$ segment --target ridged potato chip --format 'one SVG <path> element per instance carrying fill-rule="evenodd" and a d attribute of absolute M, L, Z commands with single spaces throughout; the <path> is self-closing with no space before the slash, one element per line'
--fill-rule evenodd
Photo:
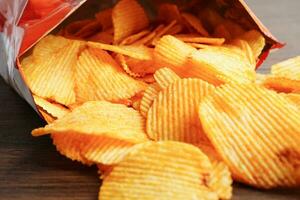
<path fill-rule="evenodd" d="M 166 36 L 165 36 L 160 39 L 155 47 L 154 54 L 156 55 L 158 62 L 160 62 L 163 68 L 164 67 L 168 67 L 170 68 L 178 74 L 180 75 L 184 71 L 186 70 L 186 65 L 188 57 L 192 52 L 196 51 L 196 49 L 186 44 L 182 41 L 173 36 L 169 35 L 168 35 Z"/>
<path fill-rule="evenodd" d="M 256 57 L 255 57 L 252 49 L 248 42 L 244 40 L 240 39 L 236 39 L 232 41 L 231 40 L 230 44 L 235 46 L 241 49 L 245 54 L 245 55 L 255 70 L 256 68 Z"/>
<path fill-rule="evenodd" d="M 205 44 L 216 45 L 220 45 L 224 44 L 225 40 L 224 38 L 218 38 L 202 37 L 190 35 L 186 34 L 188 35 L 175 35 L 175 37 L 185 42 L 190 43 L 196 43 Z"/>
<path fill-rule="evenodd" d="M 75 83 L 75 68 L 77 59 L 77 55 L 82 46 L 82 42 L 77 41 L 73 41 L 68 45 L 63 48 L 58 50 L 50 56 L 43 60 L 35 60 L 33 57 L 31 64 L 27 63 L 21 63 L 25 78 L 26 83 L 34 94 L 43 98 L 47 98 L 67 106 L 73 103 L 76 101 L 74 89 Z"/>
<path fill-rule="evenodd" d="M 271 73 L 276 76 L 281 77 L 282 77 L 294 80 L 300 80 L 300 56 L 296 56 L 298 57 L 291 58 L 289 59 L 276 64 L 271 67 Z"/>
<path fill-rule="evenodd" d="M 177 23 L 176 20 L 174 20 L 171 22 L 166 26 L 160 30 L 156 32 L 156 34 L 152 42 L 152 46 L 153 45 L 155 46 L 160 38 L 165 35 L 167 34 L 167 32 L 171 30 L 176 24 Z"/>
<path fill-rule="evenodd" d="M 76 93 L 76 98 L 77 102 L 82 103 L 87 101 L 98 100 L 104 100 L 108 101 L 117 102 L 128 99 L 132 97 L 146 88 L 146 84 L 140 81 L 135 80 L 123 72 L 121 68 L 111 56 L 103 50 L 99 49 L 88 48 L 83 51 L 79 57 L 77 64 L 76 71 L 76 85 L 75 89 Z"/>
<path fill-rule="evenodd" d="M 112 14 L 112 18 L 114 29 L 114 39 L 115 43 L 118 43 L 123 39 L 142 30 L 147 27 L 148 27 L 149 23 L 149 20 L 147 15 L 142 6 L 135 0 L 120 0 L 115 6 L 113 9 Z"/>
<path fill-rule="evenodd" d="M 242 83 L 250 83 L 255 81 L 255 71 L 243 53 L 243 52 L 240 53 L 226 47 L 215 47 L 211 48 L 201 49 L 194 52 L 190 57 L 190 67 L 186 71 L 186 76 L 200 78 L 211 83 L 215 85 L 219 85 L 225 83 L 231 82 Z"/>
<path fill-rule="evenodd" d="M 300 88 L 300 79 L 298 80 L 294 80 L 283 77 L 269 76 L 264 80 L 263 84 L 266 88 L 274 90 L 278 92 L 290 93 L 298 91 Z"/>
<path fill-rule="evenodd" d="M 290 94 L 286 94 L 286 97 L 296 104 L 299 108 L 300 106 L 300 92 L 299 94 L 297 93 L 288 93 Z"/>
<path fill-rule="evenodd" d="M 104 101 L 94 102 L 88 102 L 79 107 L 75 108 L 72 112 L 48 125 L 43 128 L 36 129 L 32 131 L 32 136 L 38 136 L 52 133 L 54 143 L 60 152 L 71 159 L 80 161 L 86 164 L 86 160 L 93 163 L 112 164 L 118 163 L 127 152 L 127 149 L 131 148 L 135 144 L 144 142 L 148 140 L 144 130 L 145 122 L 142 116 L 138 112 L 133 109 L 120 104 L 114 104 Z"/>
<path fill-rule="evenodd" d="M 140 113 L 143 115 L 141 116 L 147 117 L 147 114 L 149 110 L 152 105 L 154 100 L 157 96 L 161 89 L 159 85 L 156 83 L 153 84 L 148 86 L 144 93 L 144 94 L 141 100 L 140 107 Z"/>
<path fill-rule="evenodd" d="M 120 42 L 120 45 L 128 45 L 132 44 L 138 40 L 149 34 L 151 32 L 148 30 L 144 30 L 140 32 L 133 35 L 131 35 L 124 39 Z"/>
<path fill-rule="evenodd" d="M 296 177 L 296 173 L 299 169 L 299 165 L 296 165 L 300 155 L 300 139 L 299 135 L 300 117 L 300 109 L 285 97 L 275 92 L 253 84 L 227 84 L 216 89 L 214 93 L 204 99 L 200 105 L 199 116 L 205 132 L 221 157 L 230 169 L 235 180 L 260 188 L 291 187 L 298 186 L 300 179 Z"/>
<path fill-rule="evenodd" d="M 251 47 L 255 58 L 258 59 L 261 54 L 263 49 L 264 49 L 266 42 L 264 37 L 261 33 L 256 30 L 252 30 L 250 31 L 249 31 L 240 36 L 240 39 L 242 39 L 248 42 L 250 46 Z"/>
<path fill-rule="evenodd" d="M 168 68 L 161 68 L 155 72 L 154 77 L 156 81 L 162 90 L 166 88 L 174 82 L 181 79 L 175 72 Z"/>
<path fill-rule="evenodd" d="M 211 178 L 209 183 L 209 187 L 218 194 L 219 198 L 223 200 L 231 199 L 232 197 L 232 189 L 233 191 L 232 184 L 233 182 L 230 171 L 226 164 L 222 162 L 214 160 L 212 162 L 212 169 Z"/>
<path fill-rule="evenodd" d="M 104 32 L 100 32 L 94 35 L 93 35 L 87 39 L 89 41 L 101 43 L 108 44 L 112 44 L 113 42 L 113 35 L 114 34 L 110 33 L 110 31 L 102 31 Z"/>
<path fill-rule="evenodd" d="M 63 117 L 65 115 L 70 112 L 67 108 L 59 104 L 52 102 L 47 101 L 47 100 L 42 98 L 35 95 L 33 95 L 34 101 L 38 107 L 42 109 L 47 113 L 51 115 L 55 119 Z"/>
<path fill-rule="evenodd" d="M 206 82 L 199 79 L 194 79 L 182 79 L 176 81 L 160 92 L 154 101 L 147 115 L 147 133 L 150 138 L 156 141 L 165 140 L 172 140 L 195 144 L 207 141 L 207 138 L 198 119 L 198 105 L 204 98 L 214 90 L 214 86 Z"/>
<path fill-rule="evenodd" d="M 158 199 L 163 200 L 178 199 L 193 200 L 191 199 L 218 200 L 217 194 L 207 186 L 210 178 L 210 173 L 212 169 L 212 165 L 206 155 L 202 153 L 199 149 L 191 145 L 175 142 L 167 141 L 165 142 L 149 142 L 139 145 L 131 152 L 105 177 L 99 193 L 99 199 L 103 200 L 110 199 L 108 200 L 126 199 L 135 200 L 139 199 L 148 200 Z"/>
<path fill-rule="evenodd" d="M 111 45 L 102 43 L 92 42 L 87 42 L 88 46 L 95 48 L 104 50 L 108 51 L 112 51 L 112 52 L 124 55 L 137 59 L 144 60 L 148 60 L 152 59 L 152 51 L 151 49 L 141 45 L 139 46 L 121 45 Z"/>

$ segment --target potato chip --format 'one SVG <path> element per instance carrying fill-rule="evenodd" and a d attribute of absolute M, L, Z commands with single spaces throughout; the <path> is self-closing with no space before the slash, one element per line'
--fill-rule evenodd
<path fill-rule="evenodd" d="M 152 53 L 151 49 L 141 45 L 139 46 L 121 45 L 110 45 L 102 43 L 94 42 L 87 42 L 88 46 L 95 48 L 113 52 L 128 56 L 134 58 L 142 60 L 148 60 L 152 59 Z"/>
<path fill-rule="evenodd" d="M 101 31 L 102 28 L 100 22 L 99 22 L 95 20 L 94 20 L 90 22 L 89 23 L 82 27 L 81 28 L 79 31 L 74 34 L 75 39 L 76 38 L 79 38 L 84 39 L 82 38 L 87 38 L 95 34 L 100 31 Z"/>
<path fill-rule="evenodd" d="M 178 34 L 184 30 L 184 26 L 180 24 L 177 24 L 175 25 L 167 31 L 165 35 L 173 35 Z"/>
<path fill-rule="evenodd" d="M 136 78 L 139 77 L 143 77 L 147 75 L 148 74 L 153 74 L 159 67 L 159 65 L 157 65 L 155 58 L 154 58 L 150 60 L 141 60 L 124 56 L 120 54 L 118 54 L 115 58 L 121 65 L 126 73 L 131 76 Z"/>
<path fill-rule="evenodd" d="M 231 40 L 230 44 L 235 46 L 241 49 L 245 54 L 245 55 L 255 70 L 256 68 L 256 58 L 253 53 L 253 51 L 248 42 L 244 40 L 238 39 L 236 39 L 232 41 Z"/>
<path fill-rule="evenodd" d="M 260 85 L 264 85 L 263 84 L 268 77 L 268 75 L 267 74 L 257 73 L 256 74 L 256 84 Z"/>
<path fill-rule="evenodd" d="M 35 95 L 33 95 L 34 101 L 38 107 L 39 107 L 55 118 L 60 118 L 69 113 L 69 110 L 63 106 L 59 104 L 52 102 L 47 101 L 47 100 L 42 98 Z"/>
<path fill-rule="evenodd" d="M 154 77 L 156 81 L 162 90 L 166 88 L 174 82 L 181 79 L 175 72 L 168 68 L 161 68 L 155 72 Z"/>
<path fill-rule="evenodd" d="M 264 37 L 261 33 L 256 30 L 251 30 L 240 36 L 240 38 L 248 42 L 250 46 L 251 47 L 255 58 L 258 59 L 261 54 L 263 49 L 264 49 L 266 42 Z"/>
<path fill-rule="evenodd" d="M 95 14 L 95 16 L 97 20 L 101 25 L 102 26 L 102 30 L 106 30 L 113 27 L 112 16 L 112 9 L 110 8 L 108 9 L 106 9 L 99 12 Z"/>
<path fill-rule="evenodd" d="M 300 89 L 300 80 L 294 80 L 282 77 L 270 76 L 264 80 L 263 84 L 266 88 L 274 90 L 278 92 L 291 93 L 296 91 Z"/>
<path fill-rule="evenodd" d="M 146 84 L 140 81 L 135 80 L 124 73 L 121 68 L 111 56 L 103 50 L 99 49 L 87 48 L 81 54 L 77 63 L 76 74 L 76 85 L 75 89 L 76 93 L 76 98 L 77 102 L 82 103 L 87 101 L 96 100 L 104 100 L 108 101 L 117 102 L 128 99 L 142 91 L 146 88 Z"/>
<path fill-rule="evenodd" d="M 91 162 L 106 164 L 111 164 L 118 163 L 126 153 L 127 149 L 131 148 L 134 144 L 140 143 L 148 140 L 144 130 L 145 123 L 143 117 L 138 112 L 131 108 L 127 108 L 125 105 L 108 103 L 110 102 L 98 101 L 100 102 L 88 102 L 75 109 L 70 113 L 48 125 L 43 128 L 36 129 L 32 131 L 32 136 L 38 136 L 46 134 L 53 133 L 53 137 L 54 142 L 61 153 L 74 160 L 82 161 L 87 160 Z"/>
<path fill-rule="evenodd" d="M 143 74 L 136 73 L 131 70 L 127 63 L 125 56 L 121 54 L 119 54 L 115 57 L 116 59 L 120 64 L 125 72 L 130 76 L 135 78 L 139 77 L 143 77 Z"/>
<path fill-rule="evenodd" d="M 140 114 L 141 112 L 142 116 L 147 117 L 147 114 L 149 110 L 152 105 L 154 100 L 157 96 L 161 89 L 159 85 L 156 83 L 153 84 L 148 86 L 146 90 L 145 91 L 140 103 Z"/>
<path fill-rule="evenodd" d="M 160 5 L 159 4 L 158 13 L 158 17 L 157 17 L 159 21 L 164 21 L 162 22 L 170 23 L 175 20 L 176 21 L 179 23 L 181 23 L 182 19 L 178 6 L 175 4 L 168 3 L 164 3 Z"/>
<path fill-rule="evenodd" d="M 207 138 L 202 129 L 201 123 L 198 119 L 198 105 L 205 96 L 209 94 L 214 90 L 214 86 L 206 82 L 199 79 L 194 79 L 182 79 L 176 81 L 160 92 L 154 101 L 152 106 L 148 112 L 147 117 L 147 133 L 150 138 L 156 141 L 165 140 L 172 140 L 196 144 L 207 141 Z"/>
<path fill-rule="evenodd" d="M 41 115 L 44 120 L 49 124 L 56 120 L 57 119 L 45 111 L 41 108 L 38 108 L 38 111 Z"/>
<path fill-rule="evenodd" d="M 89 41 L 102 43 L 107 44 L 112 44 L 113 42 L 113 34 L 110 33 L 110 31 L 103 31 L 98 33 L 94 35 L 93 35 L 87 39 Z"/>
<path fill-rule="evenodd" d="M 84 135 L 82 135 L 72 132 L 67 132 L 63 134 L 57 133 L 52 133 L 51 136 L 54 146 L 55 144 L 56 149 L 60 154 L 65 156 L 73 161 L 77 161 L 83 163 L 81 164 L 90 165 L 94 164 L 90 161 L 89 161 L 82 155 L 81 150 L 82 147 L 85 146 L 88 140 Z"/>
<path fill-rule="evenodd" d="M 227 84 L 216 89 L 214 93 L 204 99 L 200 105 L 199 116 L 205 132 L 219 154 L 228 166 L 232 173 L 235 180 L 260 188 L 267 188 L 295 186 L 300 184 L 294 174 L 299 168 L 292 159 L 286 156 L 286 152 L 296 152 L 295 154 L 300 155 L 299 147 L 300 143 L 299 133 L 300 119 L 299 108 L 285 97 L 275 92 L 253 84 Z"/>
<path fill-rule="evenodd" d="M 149 34 L 151 32 L 148 30 L 144 30 L 136 34 L 132 35 L 129 36 L 120 42 L 120 45 L 128 45 L 132 44 L 138 40 Z"/>
<path fill-rule="evenodd" d="M 27 65 L 22 62 L 22 67 L 25 77 L 26 82 L 29 87 L 33 93 L 40 97 L 49 99 L 67 106 L 75 102 L 75 94 L 74 90 L 75 82 L 75 67 L 77 58 L 77 54 L 82 46 L 82 42 L 76 41 L 72 41 L 69 46 L 65 46 L 65 48 L 59 50 L 54 53 L 46 59 L 42 60 L 37 60 L 33 59 L 33 63 Z"/>
<path fill-rule="evenodd" d="M 161 24 L 161 25 L 158 26 L 148 34 L 144 37 L 134 42 L 132 45 L 143 45 L 147 46 L 152 45 L 152 42 L 155 37 L 159 31 L 160 32 L 163 28 L 164 30 L 165 26 Z"/>
<path fill-rule="evenodd" d="M 200 49 L 210 48 L 212 46 L 210 45 L 205 44 L 193 43 L 185 43 L 195 48 Z"/>
<path fill-rule="evenodd" d="M 175 19 L 174 21 L 170 22 L 170 24 L 169 24 L 160 30 L 158 31 L 157 32 L 154 39 L 153 38 L 152 45 L 154 45 L 155 46 L 160 38 L 166 34 L 169 30 L 173 28 L 176 24 L 177 23 Z"/>
<path fill-rule="evenodd" d="M 149 142 L 139 145 L 131 152 L 105 177 L 99 193 L 99 199 L 103 200 L 124 199 L 136 200 L 141 198 L 146 200 L 161 199 L 159 200 L 181 199 L 190 200 L 195 199 L 214 200 L 218 199 L 217 195 L 206 186 L 209 180 L 209 176 L 212 166 L 207 156 L 194 146 L 182 143 L 168 141 L 166 142 Z"/>
<path fill-rule="evenodd" d="M 114 39 L 115 43 L 118 43 L 123 39 L 144 29 L 149 26 L 149 20 L 146 13 L 141 5 L 135 0 L 120 0 L 115 6 L 113 9 L 112 13 L 112 17 L 114 29 Z"/>
<path fill-rule="evenodd" d="M 162 37 L 158 42 L 155 48 L 154 53 L 156 55 L 158 62 L 160 62 L 162 66 L 160 67 L 168 67 L 170 68 L 178 74 L 180 75 L 182 72 L 186 70 L 186 65 L 188 57 L 192 52 L 196 51 L 196 49 L 186 44 L 180 40 L 170 35 L 169 35 Z"/>
<path fill-rule="evenodd" d="M 200 78 L 211 83 L 215 85 L 219 85 L 225 83 L 231 82 L 242 83 L 250 83 L 255 81 L 255 71 L 243 53 L 239 53 L 229 48 L 223 47 L 213 47 L 199 50 L 194 52 L 190 57 L 190 67 L 186 71 L 186 76 L 191 77 L 195 77 Z"/>
<path fill-rule="evenodd" d="M 295 80 L 300 80 L 300 56 L 292 58 L 291 58 L 287 60 L 283 61 L 272 66 L 271 71 L 272 74 L 279 77 L 283 77 Z"/>
<path fill-rule="evenodd" d="M 209 183 L 209 187 L 218 194 L 219 198 L 224 200 L 227 199 L 231 199 L 232 197 L 232 189 L 233 191 L 232 184 L 233 182 L 229 168 L 227 167 L 225 163 L 219 161 L 213 160 L 212 163 L 212 168 L 211 178 Z"/>
<path fill-rule="evenodd" d="M 201 37 L 195 37 L 187 35 L 176 35 L 175 37 L 185 42 L 190 43 L 198 43 L 203 44 L 218 45 L 222 45 L 225 41 L 225 39 L 223 38 L 217 38 Z"/>
<path fill-rule="evenodd" d="M 57 52 L 68 47 L 72 42 L 73 41 L 60 36 L 48 35 L 39 41 L 35 46 L 32 54 L 34 58 L 32 58 L 38 62 L 41 61 L 41 62 L 45 61 L 45 58 L 48 58 L 52 56 Z"/>
<path fill-rule="evenodd" d="M 196 17 L 193 15 L 189 13 L 182 13 L 182 17 L 186 22 L 186 23 L 194 29 L 199 33 L 204 36 L 207 37 L 209 36 L 209 34 L 205 29 L 202 24 L 201 20 Z"/>
<path fill-rule="evenodd" d="M 288 93 L 290 94 L 286 94 L 286 97 L 296 104 L 299 108 L 300 106 L 300 94 L 296 93 Z"/>

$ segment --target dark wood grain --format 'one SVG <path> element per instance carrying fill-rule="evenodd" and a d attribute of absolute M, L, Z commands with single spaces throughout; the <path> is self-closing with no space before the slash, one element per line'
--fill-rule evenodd
<path fill-rule="evenodd" d="M 33 128 L 38 127 L 43 125 L 37 114 L 14 92 L 0 79 L 0 200 L 63 200 L 96 200 L 100 184 L 98 177 L 96 168 L 92 167 L 85 167 L 77 163 L 71 161 L 58 154 L 49 137 L 34 138 L 30 136 L 30 132 Z M 268 71 L 268 66 L 278 61 L 300 54 L 300 0 L 294 0 L 284 1 L 280 0 L 248 0 L 248 2 L 255 12 L 277 37 L 288 44 L 284 49 L 272 54 L 263 67 L 261 71 Z M 257 190 L 244 186 L 235 186 L 234 193 L 234 200 L 300 200 L 300 190 L 286 190 L 262 191 Z"/>

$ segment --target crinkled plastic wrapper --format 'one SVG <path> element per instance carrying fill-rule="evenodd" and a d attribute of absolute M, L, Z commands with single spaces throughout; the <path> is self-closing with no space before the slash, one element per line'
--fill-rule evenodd
<path fill-rule="evenodd" d="M 26 53 L 32 46 L 42 38 L 49 33 L 66 20 L 81 19 L 86 18 L 102 9 L 113 5 L 117 0 L 67 0 L 0 0 L 0 73 L 7 83 L 13 87 L 35 110 L 36 108 L 32 96 L 19 71 L 19 57 Z M 219 9 L 218 12 L 248 28 L 259 30 L 264 34 L 267 44 L 260 58 L 258 65 L 259 66 L 267 56 L 270 50 L 274 48 L 281 48 L 283 45 L 279 42 L 272 35 L 253 13 L 243 0 L 182 0 L 184 1 L 174 0 L 170 2 L 176 2 L 184 6 L 194 5 L 190 9 L 197 9 L 197 3 L 200 7 L 203 2 L 215 3 Z M 141 0 L 142 3 L 152 15 L 151 11 L 154 3 L 160 3 L 166 1 L 156 0 Z M 77 16 L 67 19 L 73 12 Z"/>

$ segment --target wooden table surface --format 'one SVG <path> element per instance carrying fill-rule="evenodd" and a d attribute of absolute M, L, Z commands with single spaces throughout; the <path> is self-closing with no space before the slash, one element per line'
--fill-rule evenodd
<path fill-rule="evenodd" d="M 31 137 L 30 132 L 33 128 L 41 126 L 44 124 L 30 106 L 22 99 L 0 78 L 0 200 L 55 200 L 70 200 L 96 200 L 100 184 L 95 167 L 86 167 L 65 158 L 57 153 L 48 136 L 37 138 Z M 264 71 L 268 70 L 268 66 L 278 61 L 300 54 L 300 0 L 247 0 L 248 4 L 276 36 L 288 44 L 285 48 L 272 54 L 265 64 L 262 70 Z M 245 186 L 235 186 L 234 191 L 234 200 L 300 200 L 300 189 L 288 190 L 278 190 L 265 192 L 249 188 Z"/>

